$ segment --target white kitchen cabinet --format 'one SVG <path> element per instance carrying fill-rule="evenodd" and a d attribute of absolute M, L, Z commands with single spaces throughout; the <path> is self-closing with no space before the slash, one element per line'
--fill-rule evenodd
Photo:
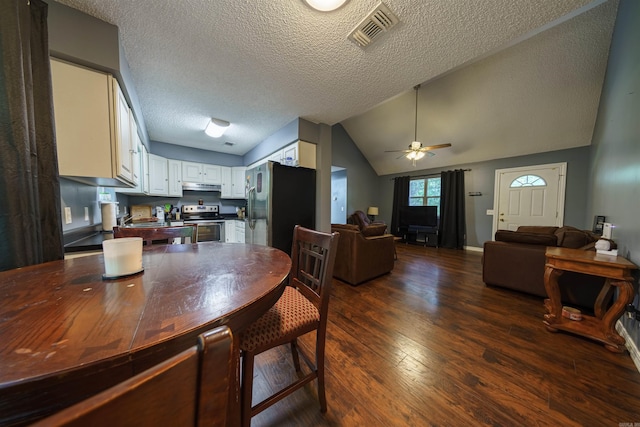
<path fill-rule="evenodd" d="M 307 168 L 316 169 L 316 145 L 305 141 L 300 140 L 298 141 L 278 150 L 270 155 L 249 165 L 247 169 L 253 168 L 268 161 L 278 162 L 282 164 L 287 164 L 287 159 L 290 158 L 291 163 L 295 166 L 305 167 Z"/>
<path fill-rule="evenodd" d="M 136 131 L 132 138 L 134 142 L 132 147 L 133 155 L 133 160 L 132 171 L 136 185 L 132 188 L 122 188 L 116 187 L 115 192 L 136 195 L 143 195 L 148 194 L 148 173 L 146 149 L 140 140 L 140 139 Z"/>
<path fill-rule="evenodd" d="M 288 146 L 283 149 L 283 164 L 286 164 L 287 159 L 290 158 L 294 165 L 314 169 L 316 168 L 316 145 L 301 140 Z"/>
<path fill-rule="evenodd" d="M 222 180 L 221 169 L 222 167 L 217 165 L 203 164 L 203 182 L 206 184 L 211 184 L 222 185 Z"/>
<path fill-rule="evenodd" d="M 175 197 L 182 197 L 183 193 L 182 184 L 182 162 L 178 160 L 169 159 L 167 160 L 168 174 L 168 196 Z"/>
<path fill-rule="evenodd" d="M 91 185 L 125 187 L 134 185 L 132 174 L 133 161 L 131 146 L 130 116 L 129 108 L 116 80 L 108 74 L 51 58 L 51 69 L 59 174 L 64 177 Z"/>
<path fill-rule="evenodd" d="M 234 220 L 225 220 L 225 242 L 228 243 L 235 243 L 236 241 L 236 224 L 235 226 L 236 221 Z"/>
<path fill-rule="evenodd" d="M 166 158 L 152 154 L 148 154 L 149 164 L 149 194 L 156 196 L 167 196 L 169 191 L 168 176 L 168 163 Z"/>
<path fill-rule="evenodd" d="M 139 136 L 136 123 L 133 115 L 130 109 L 130 133 L 131 146 L 130 148 L 132 165 L 131 163 L 132 182 L 139 188 L 141 188 L 141 176 L 142 170 L 141 149 L 142 143 Z"/>
<path fill-rule="evenodd" d="M 245 222 L 241 220 L 225 220 L 225 242 L 230 243 L 245 243 Z"/>
<path fill-rule="evenodd" d="M 231 167 L 231 181 L 232 185 L 231 198 L 242 199 L 246 198 L 245 190 L 246 176 L 246 167 Z"/>
<path fill-rule="evenodd" d="M 246 167 L 231 167 L 221 166 L 222 185 L 221 186 L 221 198 L 228 199 L 245 199 L 245 179 Z"/>
<path fill-rule="evenodd" d="M 221 166 L 221 182 L 222 180 L 221 189 L 221 198 L 225 198 L 228 199 L 232 198 L 232 172 L 231 167 Z"/>
<path fill-rule="evenodd" d="M 235 223 L 236 230 L 235 234 L 235 238 L 237 243 L 245 243 L 245 221 L 241 220 L 236 220 Z"/>
<path fill-rule="evenodd" d="M 134 163 L 133 154 L 133 145 L 132 125 L 134 128 L 133 132 L 137 134 L 137 128 L 135 121 L 127 103 L 127 101 L 117 83 L 114 79 L 112 86 L 113 96 L 116 101 L 115 115 L 116 120 L 115 127 L 117 135 L 117 143 L 115 144 L 117 161 L 116 166 L 116 174 L 135 184 L 138 183 L 134 180 L 133 167 Z"/>
<path fill-rule="evenodd" d="M 221 185 L 222 183 L 221 170 L 221 166 L 194 162 L 190 162 L 182 161 L 182 182 L 197 183 L 214 184 Z"/>
<path fill-rule="evenodd" d="M 143 194 L 149 194 L 150 185 L 149 166 L 149 155 L 145 146 L 142 143 L 141 148 L 141 153 L 142 175 L 142 184 Z"/>
<path fill-rule="evenodd" d="M 200 163 L 183 161 L 182 164 L 182 181 L 189 183 L 203 183 L 203 167 L 204 165 Z"/>

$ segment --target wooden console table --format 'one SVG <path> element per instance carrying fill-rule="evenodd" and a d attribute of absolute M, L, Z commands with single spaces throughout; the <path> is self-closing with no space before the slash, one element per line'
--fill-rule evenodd
<path fill-rule="evenodd" d="M 544 301 L 547 312 L 544 317 L 544 323 L 549 331 L 554 332 L 561 330 L 578 334 L 598 341 L 604 344 L 607 349 L 613 352 L 622 353 L 625 349 L 625 340 L 615 331 L 615 323 L 623 313 L 626 305 L 632 301 L 634 291 L 632 283 L 631 270 L 638 269 L 636 265 L 622 257 L 602 254 L 592 251 L 554 247 L 546 250 L 546 263 L 544 279 L 545 288 L 549 298 Z M 570 320 L 562 317 L 562 307 L 558 279 L 565 271 L 570 271 L 603 277 L 605 282 L 594 304 L 594 316 L 584 315 L 581 321 Z M 606 306 L 616 286 L 619 290 L 618 298 L 607 311 Z"/>

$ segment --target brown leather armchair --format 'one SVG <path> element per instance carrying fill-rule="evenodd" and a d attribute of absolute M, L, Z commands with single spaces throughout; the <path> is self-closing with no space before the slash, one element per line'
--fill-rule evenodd
<path fill-rule="evenodd" d="M 361 231 L 368 227 L 373 226 L 377 226 L 379 229 L 383 224 L 386 231 L 386 224 L 381 221 L 371 221 L 370 218 L 362 211 L 358 210 L 349 216 L 347 221 L 349 225 L 350 224 L 358 225 Z M 385 233 L 383 231 L 381 234 Z"/>
<path fill-rule="evenodd" d="M 358 285 L 366 281 L 389 272 L 394 268 L 394 236 L 390 234 L 383 234 L 384 230 L 376 235 L 366 235 L 367 231 L 362 232 L 356 224 L 331 224 L 331 231 L 340 233 L 333 276 L 352 285 Z"/>

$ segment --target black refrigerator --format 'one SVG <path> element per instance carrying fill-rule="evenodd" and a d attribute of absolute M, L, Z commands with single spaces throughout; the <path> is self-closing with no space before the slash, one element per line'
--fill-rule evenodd
<path fill-rule="evenodd" d="M 282 250 L 290 255 L 293 237 L 293 231 L 295 224 L 315 230 L 316 170 L 307 168 L 286 166 L 276 162 L 269 161 L 246 171 L 247 214 L 245 220 L 245 243 L 267 245 Z"/>

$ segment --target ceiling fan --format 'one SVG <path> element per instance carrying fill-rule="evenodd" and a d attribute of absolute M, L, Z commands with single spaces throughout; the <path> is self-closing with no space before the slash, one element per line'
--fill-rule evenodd
<path fill-rule="evenodd" d="M 423 147 L 421 142 L 417 141 L 417 121 L 418 99 L 418 91 L 421 85 L 416 85 L 414 89 L 416 93 L 415 119 L 414 130 L 414 141 L 409 146 L 408 150 L 389 150 L 384 152 L 399 152 L 406 153 L 397 158 L 405 157 L 412 161 L 414 168 L 416 165 L 416 161 L 422 159 L 426 155 L 433 156 L 436 154 L 430 151 L 441 148 L 451 147 L 451 143 L 447 143 Z"/>

